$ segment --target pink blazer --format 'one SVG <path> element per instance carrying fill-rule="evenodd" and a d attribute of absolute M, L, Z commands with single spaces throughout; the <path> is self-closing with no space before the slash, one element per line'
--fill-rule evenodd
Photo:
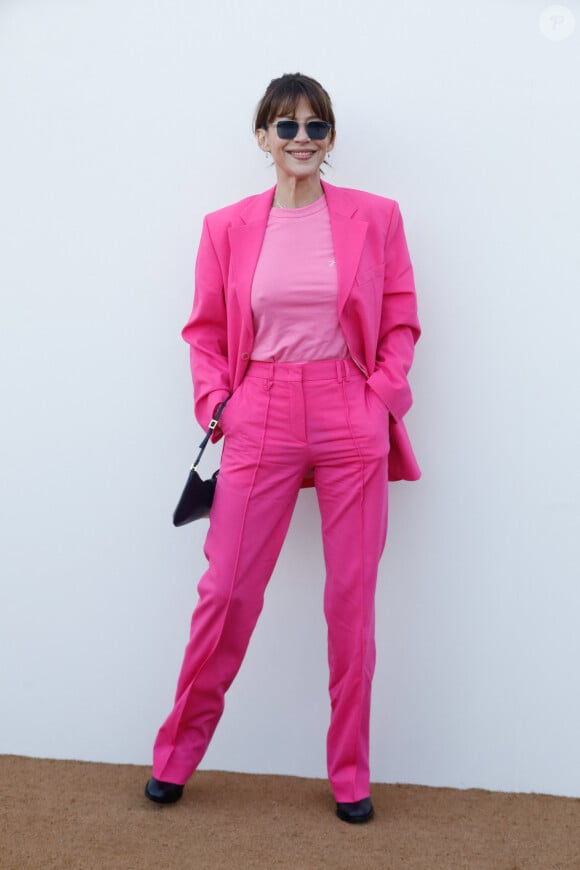
<path fill-rule="evenodd" d="M 418 480 L 420 473 L 402 418 L 413 403 L 407 377 L 414 353 L 414 346 L 420 335 L 412 267 L 405 238 L 402 218 L 396 201 L 358 190 L 341 188 L 322 181 L 329 209 L 339 286 L 338 295 L 339 321 L 352 358 L 366 375 L 368 384 L 384 401 L 390 412 L 389 480 Z M 251 306 L 251 286 L 266 227 L 274 192 L 273 188 L 205 216 L 195 271 L 195 295 L 192 313 L 181 335 L 189 343 L 196 417 L 203 428 L 207 428 L 215 407 L 235 390 L 242 380 L 252 354 L 254 334 Z M 222 434 L 217 428 L 213 439 L 218 441 Z"/>

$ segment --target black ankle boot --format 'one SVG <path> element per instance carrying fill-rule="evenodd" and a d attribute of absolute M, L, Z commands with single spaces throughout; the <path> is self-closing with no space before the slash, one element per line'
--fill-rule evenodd
<path fill-rule="evenodd" d="M 369 821 L 374 816 L 374 811 L 370 797 L 368 797 L 355 802 L 345 802 L 337 803 L 337 816 L 342 820 L 351 823 L 361 823 Z"/>
<path fill-rule="evenodd" d="M 145 789 L 145 795 L 154 802 L 167 804 L 176 802 L 181 798 L 183 791 L 183 785 L 180 785 L 168 782 L 160 781 L 153 777 L 148 780 Z"/>

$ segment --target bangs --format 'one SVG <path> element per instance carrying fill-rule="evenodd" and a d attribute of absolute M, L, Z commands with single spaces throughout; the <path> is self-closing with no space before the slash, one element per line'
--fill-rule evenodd
<path fill-rule="evenodd" d="M 277 79 L 272 80 L 257 108 L 254 125 L 254 130 L 268 127 L 276 117 L 284 117 L 295 119 L 296 109 L 301 98 L 305 99 L 310 105 L 313 115 L 321 120 L 325 121 L 335 130 L 335 120 L 330 97 L 323 87 L 315 80 L 301 74 L 295 74 L 286 74 Z"/>
<path fill-rule="evenodd" d="M 271 123 L 275 117 L 283 117 L 294 118 L 298 104 L 303 96 L 311 107 L 313 115 L 320 119 L 332 124 L 325 107 L 320 99 L 319 95 L 315 90 L 300 82 L 293 81 L 287 83 L 278 93 L 272 96 L 266 123 Z"/>

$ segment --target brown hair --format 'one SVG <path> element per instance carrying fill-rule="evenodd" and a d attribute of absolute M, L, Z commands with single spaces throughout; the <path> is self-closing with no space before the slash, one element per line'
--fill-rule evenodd
<path fill-rule="evenodd" d="M 266 129 L 276 116 L 292 117 L 301 97 L 305 97 L 316 116 L 330 124 L 332 128 L 331 135 L 333 140 L 335 133 L 335 118 L 330 97 L 327 92 L 317 80 L 299 73 L 283 75 L 271 81 L 258 105 L 254 120 L 254 133 L 261 129 Z"/>

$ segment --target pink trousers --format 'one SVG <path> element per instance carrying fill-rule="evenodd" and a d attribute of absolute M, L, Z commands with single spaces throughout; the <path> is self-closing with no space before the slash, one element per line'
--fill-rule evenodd
<path fill-rule="evenodd" d="M 227 405 L 221 421 L 225 442 L 205 550 L 209 565 L 198 586 L 199 599 L 192 618 L 190 639 L 186 648 L 173 709 L 159 731 L 154 748 L 153 775 L 159 780 L 182 784 L 191 776 L 205 753 L 224 708 L 224 696 L 239 669 L 263 605 L 265 589 L 282 548 L 303 477 L 312 468 L 320 510 L 326 572 L 324 611 L 328 629 L 329 688 L 332 715 L 327 737 L 327 768 L 335 799 L 340 802 L 358 801 L 370 794 L 369 741 L 371 686 L 375 663 L 374 601 L 378 564 L 386 541 L 387 507 L 388 410 L 380 398 L 366 383 L 365 377 L 350 359 L 294 364 L 251 362 L 245 377 Z"/>

